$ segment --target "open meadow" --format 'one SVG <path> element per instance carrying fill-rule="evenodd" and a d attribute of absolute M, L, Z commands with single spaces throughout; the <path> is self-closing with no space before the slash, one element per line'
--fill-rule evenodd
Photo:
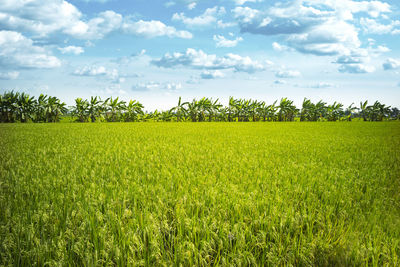
<path fill-rule="evenodd" d="M 400 122 L 348 122 L 216 123 L 122 123 L 0 124 L 0 265 L 72 266 L 77 265 L 160 266 L 181 265 L 185 266 L 228 265 L 248 266 L 255 265 L 300 265 L 335 266 L 352 265 L 395 266 L 400 264 Z"/>

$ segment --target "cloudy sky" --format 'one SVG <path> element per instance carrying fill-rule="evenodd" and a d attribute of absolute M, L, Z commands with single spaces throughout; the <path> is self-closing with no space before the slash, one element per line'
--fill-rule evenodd
<path fill-rule="evenodd" d="M 0 0 L 0 91 L 13 90 L 24 91 L 36 96 L 42 93 L 57 96 L 72 106 L 75 97 L 87 98 L 94 94 L 105 98 L 111 96 L 127 99 L 137 99 L 143 103 L 147 110 L 168 108 L 175 104 L 180 95 L 186 100 L 205 96 L 219 98 L 225 104 L 230 96 L 263 100 L 269 103 L 286 96 L 300 104 L 304 96 L 313 100 L 340 101 L 346 105 L 366 99 L 372 101 L 379 100 L 389 105 L 400 107 L 400 5 L 398 0 L 369 1 L 349 0 L 295 0 L 287 1 L 265 0 L 91 0 Z"/>

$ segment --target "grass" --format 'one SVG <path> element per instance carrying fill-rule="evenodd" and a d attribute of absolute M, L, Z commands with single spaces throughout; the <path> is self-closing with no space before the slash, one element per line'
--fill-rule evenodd
<path fill-rule="evenodd" d="M 347 265 L 396 266 L 400 265 L 400 122 L 366 123 L 362 122 L 340 123 L 148 123 L 70 124 L 0 124 L 0 265 L 120 265 L 152 266 L 159 265 L 297 265 L 340 266 Z"/>

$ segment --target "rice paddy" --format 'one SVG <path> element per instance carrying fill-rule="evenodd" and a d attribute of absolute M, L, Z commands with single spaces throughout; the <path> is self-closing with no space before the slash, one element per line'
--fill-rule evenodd
<path fill-rule="evenodd" d="M 245 123 L 176 123 L 0 124 L 0 265 L 64 266 L 69 265 L 168 266 L 208 266 L 223 265 L 256 266 L 296 265 L 339 266 L 348 265 L 395 266 L 400 264 L 400 122 Z"/>

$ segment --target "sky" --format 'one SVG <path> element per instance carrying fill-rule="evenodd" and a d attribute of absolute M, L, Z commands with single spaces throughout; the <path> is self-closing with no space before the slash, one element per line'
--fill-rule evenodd
<path fill-rule="evenodd" d="M 304 96 L 314 101 L 323 100 L 329 103 L 337 101 L 347 105 L 365 100 L 373 101 L 378 100 L 388 105 L 400 107 L 400 2 L 396 0 L 371 1 L 367 0 L 294 0 L 290 1 L 262 0 L 97 0 L 0 0 L 0 93 L 11 90 L 24 92 L 37 96 L 41 93 L 58 97 L 72 106 L 76 97 L 99 96 L 103 99 L 113 96 L 124 100 L 135 99 L 144 104 L 146 110 L 167 110 L 176 104 L 180 95 L 186 101 L 205 96 L 220 100 L 224 104 L 228 103 L 229 96 L 261 100 L 269 104 L 286 96 L 300 106 Z"/>

